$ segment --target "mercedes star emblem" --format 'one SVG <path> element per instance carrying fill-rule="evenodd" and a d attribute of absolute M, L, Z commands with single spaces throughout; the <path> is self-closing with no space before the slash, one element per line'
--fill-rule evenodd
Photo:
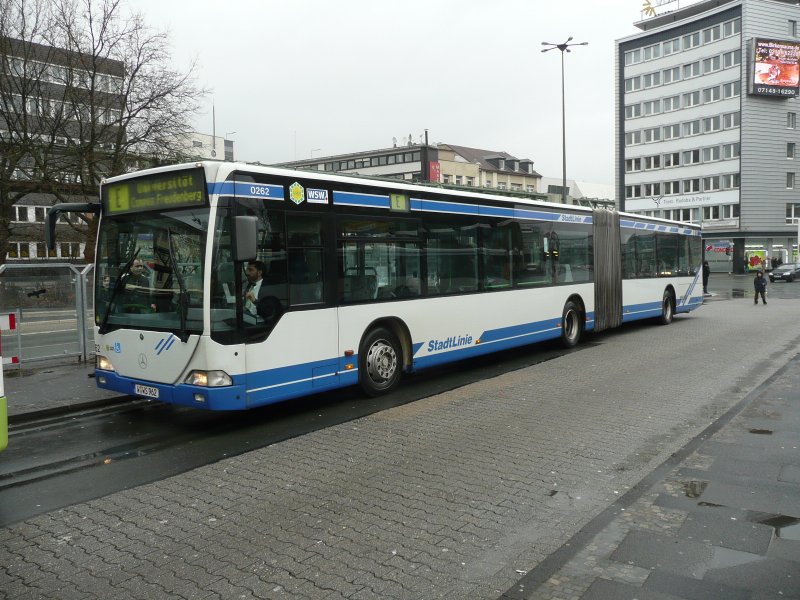
<path fill-rule="evenodd" d="M 144 353 L 140 353 L 138 357 L 138 363 L 140 368 L 142 369 L 146 369 L 147 367 L 147 358 L 145 354 Z"/>

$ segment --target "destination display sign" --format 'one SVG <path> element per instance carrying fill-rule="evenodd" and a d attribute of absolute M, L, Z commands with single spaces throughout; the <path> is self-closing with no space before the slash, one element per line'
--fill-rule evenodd
<path fill-rule="evenodd" d="M 176 171 L 140 177 L 104 184 L 102 188 L 102 198 L 105 214 L 116 215 L 137 212 L 183 208 L 206 205 L 206 186 L 203 168 L 201 168 L 196 169 Z"/>

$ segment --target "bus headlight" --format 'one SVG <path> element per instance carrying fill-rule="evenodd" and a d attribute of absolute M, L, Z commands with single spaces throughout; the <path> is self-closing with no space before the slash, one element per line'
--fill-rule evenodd
<path fill-rule="evenodd" d="M 96 368 L 102 370 L 111 371 L 115 371 L 115 369 L 110 361 L 107 357 L 100 355 L 96 355 Z"/>
<path fill-rule="evenodd" d="M 231 386 L 233 382 L 230 376 L 223 371 L 219 370 L 206 371 L 198 370 L 194 370 L 185 379 L 184 383 L 197 386 L 208 387 L 216 387 Z"/>

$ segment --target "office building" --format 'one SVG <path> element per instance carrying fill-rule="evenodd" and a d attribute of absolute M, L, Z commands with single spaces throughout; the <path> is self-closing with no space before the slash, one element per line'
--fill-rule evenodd
<path fill-rule="evenodd" d="M 796 256 L 800 205 L 797 145 L 800 141 L 797 120 L 798 71 L 800 6 L 795 0 L 707 0 L 681 7 L 677 2 L 654 2 L 656 14 L 635 24 L 642 32 L 616 41 L 616 190 L 621 210 L 702 224 L 707 245 L 731 246 L 730 259 L 711 257 L 716 263 L 731 260 L 734 273 L 761 266 L 764 257 L 779 257 L 785 262 Z"/>

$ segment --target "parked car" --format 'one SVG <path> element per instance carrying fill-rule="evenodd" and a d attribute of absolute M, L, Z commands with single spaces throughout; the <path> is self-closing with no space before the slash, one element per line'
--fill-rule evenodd
<path fill-rule="evenodd" d="M 784 281 L 791 282 L 800 277 L 800 263 L 795 264 L 785 264 L 775 268 L 769 274 L 769 278 L 771 282 L 780 281 Z"/>

